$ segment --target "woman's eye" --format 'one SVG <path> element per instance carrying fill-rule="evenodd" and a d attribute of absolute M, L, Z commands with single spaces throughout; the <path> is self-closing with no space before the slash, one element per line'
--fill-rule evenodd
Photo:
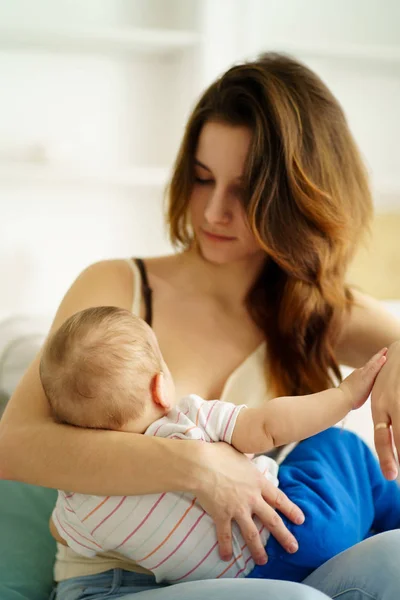
<path fill-rule="evenodd" d="M 197 183 L 201 185 L 205 185 L 214 183 L 212 179 L 207 179 L 196 176 L 195 179 L 196 183 Z"/>

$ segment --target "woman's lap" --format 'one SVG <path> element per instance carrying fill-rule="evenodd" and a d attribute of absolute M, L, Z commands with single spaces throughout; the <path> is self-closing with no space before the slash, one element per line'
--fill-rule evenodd
<path fill-rule="evenodd" d="M 163 586 L 157 585 L 152 577 L 124 571 L 118 569 L 101 574 L 67 580 L 60 585 L 57 594 L 53 596 L 54 600 L 183 600 L 204 600 L 210 598 L 217 600 L 249 600 L 249 598 L 269 600 L 326 600 L 326 596 L 317 591 L 297 583 L 267 580 L 233 579 L 210 580 L 184 583 L 170 586 Z"/>
<path fill-rule="evenodd" d="M 400 529 L 376 535 L 333 558 L 320 567 L 305 580 L 304 585 L 289 582 L 257 579 L 226 579 L 184 583 L 171 586 L 159 586 L 151 576 L 130 573 L 116 569 L 103 574 L 68 580 L 61 584 L 53 600 L 203 600 L 208 597 L 217 600 L 247 600 L 251 598 L 263 600 L 321 600 L 328 598 L 344 600 L 398 600 L 400 587 Z"/>

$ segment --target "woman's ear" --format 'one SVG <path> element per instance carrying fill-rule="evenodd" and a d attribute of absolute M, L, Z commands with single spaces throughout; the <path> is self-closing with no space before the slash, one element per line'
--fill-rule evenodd
<path fill-rule="evenodd" d="M 154 375 L 151 381 L 151 394 L 153 402 L 163 408 L 167 411 L 171 409 L 171 404 L 168 395 L 168 391 L 163 372 L 159 372 Z"/>

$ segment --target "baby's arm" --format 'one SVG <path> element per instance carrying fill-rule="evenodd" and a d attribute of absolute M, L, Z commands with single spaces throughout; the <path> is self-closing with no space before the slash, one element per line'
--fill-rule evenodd
<path fill-rule="evenodd" d="M 355 408 L 359 408 L 367 400 L 377 375 L 385 362 L 387 349 L 385 348 L 377 354 L 363 367 L 354 371 L 337 387 L 320 392 L 303 396 L 284 397 L 274 398 L 258 409 L 246 408 L 241 410 L 237 418 L 231 441 L 232 445 L 241 452 L 252 453 L 265 452 L 275 447 L 304 439 L 332 426 L 345 417 L 348 412 Z"/>

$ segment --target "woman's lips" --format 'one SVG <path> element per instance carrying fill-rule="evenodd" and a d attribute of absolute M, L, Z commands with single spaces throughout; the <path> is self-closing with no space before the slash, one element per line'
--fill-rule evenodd
<path fill-rule="evenodd" d="M 235 238 L 234 237 L 224 236 L 213 234 L 204 230 L 202 230 L 203 234 L 209 239 L 213 241 L 226 242 L 235 240 Z"/>

